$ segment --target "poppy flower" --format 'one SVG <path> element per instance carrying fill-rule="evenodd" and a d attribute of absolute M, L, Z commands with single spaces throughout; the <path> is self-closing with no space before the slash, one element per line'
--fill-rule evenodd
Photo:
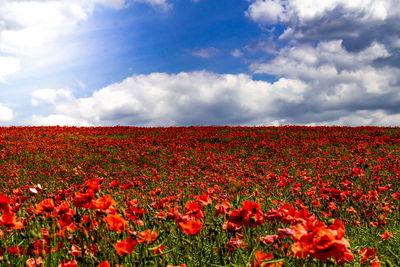
<path fill-rule="evenodd" d="M 212 201 L 209 195 L 207 194 L 203 194 L 205 195 L 200 195 L 196 197 L 197 201 L 198 201 L 203 205 L 207 205 L 212 204 Z"/>
<path fill-rule="evenodd" d="M 15 213 L 11 212 L 4 212 L 2 216 L 0 218 L 0 225 L 2 225 L 8 228 L 14 229 L 19 230 L 17 229 L 21 229 L 25 226 L 24 225 L 22 222 L 18 221 L 16 217 L 15 218 Z"/>
<path fill-rule="evenodd" d="M 188 235 L 194 235 L 198 234 L 201 230 L 202 225 L 203 223 L 199 220 L 189 220 L 186 222 L 182 221 L 178 223 L 178 224 L 183 232 Z"/>
<path fill-rule="evenodd" d="M 1 193 L 0 194 L 0 211 L 9 212 L 10 210 L 9 204 L 10 202 L 9 198 Z"/>
<path fill-rule="evenodd" d="M 197 201 L 193 201 L 191 202 L 187 202 L 186 205 L 186 212 L 185 214 L 195 218 L 200 219 L 204 218 L 203 206 L 199 203 Z"/>
<path fill-rule="evenodd" d="M 92 200 L 92 203 L 91 208 L 94 209 L 107 210 L 110 206 L 118 204 L 113 200 L 111 195 L 107 195 L 101 198 L 96 200 Z"/>
<path fill-rule="evenodd" d="M 381 266 L 380 261 L 377 255 L 376 254 L 376 247 L 375 249 L 367 248 L 363 248 L 359 253 L 363 256 L 361 259 L 361 263 L 365 263 L 368 262 L 372 265 L 371 266 L 377 267 Z"/>
<path fill-rule="evenodd" d="M 54 201 L 53 199 L 49 198 L 42 201 L 42 202 L 36 205 L 36 212 L 39 214 L 52 212 L 53 211 L 55 206 Z"/>
<path fill-rule="evenodd" d="M 90 179 L 92 180 L 87 180 L 84 185 L 88 188 L 88 191 L 93 191 L 91 192 L 96 193 L 100 190 L 99 181 L 100 180 L 95 179 Z"/>
<path fill-rule="evenodd" d="M 334 220 L 334 224 L 327 226 L 323 223 L 314 219 L 301 222 L 291 227 L 294 231 L 293 238 L 295 242 L 292 246 L 292 252 L 299 258 L 306 258 L 308 255 L 324 262 L 330 257 L 335 258 L 339 264 L 353 260 L 353 255 L 348 248 L 350 245 L 347 239 L 344 238 L 345 228 L 339 220 Z"/>
<path fill-rule="evenodd" d="M 220 214 L 225 214 L 230 212 L 231 208 L 229 204 L 230 203 L 225 202 L 224 200 L 222 203 L 215 206 L 216 210 L 216 213 L 215 211 L 214 216 L 218 216 Z"/>
<path fill-rule="evenodd" d="M 65 260 L 64 260 L 57 266 L 60 267 L 77 267 L 78 265 L 76 261 L 75 260 L 67 259 Z"/>
<path fill-rule="evenodd" d="M 278 235 L 268 235 L 264 237 L 260 237 L 259 240 L 265 244 L 267 245 L 273 243 L 278 237 Z"/>
<path fill-rule="evenodd" d="M 54 216 L 62 215 L 63 214 L 67 213 L 70 209 L 70 204 L 67 202 L 62 202 L 60 205 L 54 208 Z"/>
<path fill-rule="evenodd" d="M 119 215 L 108 214 L 107 216 L 103 218 L 103 221 L 107 223 L 108 226 L 111 231 L 116 231 L 119 233 L 120 233 L 125 230 L 128 224 L 128 222 L 126 221 Z"/>
<path fill-rule="evenodd" d="M 138 241 L 133 239 L 132 237 L 129 237 L 125 240 L 121 241 L 117 241 L 117 242 L 114 246 L 114 247 L 119 255 L 122 256 L 125 254 L 129 254 L 133 251 L 134 251 Z"/>
<path fill-rule="evenodd" d="M 389 233 L 387 230 L 383 233 L 385 234 L 379 235 L 382 239 L 383 240 L 387 240 L 392 237 L 393 237 L 393 234 Z"/>
<path fill-rule="evenodd" d="M 93 192 L 89 192 L 85 193 L 77 193 L 74 198 L 73 200 L 73 204 L 75 207 L 79 207 L 90 208 L 91 206 L 92 200 L 94 197 Z"/>
<path fill-rule="evenodd" d="M 261 251 L 256 250 L 255 253 L 255 260 L 251 266 L 257 267 L 261 266 L 266 267 L 274 267 L 283 266 L 283 261 L 267 264 L 263 262 L 273 260 L 273 255 L 270 251 L 270 253 L 265 253 Z"/>
<path fill-rule="evenodd" d="M 75 257 L 77 257 L 82 253 L 82 249 L 78 246 L 74 245 L 72 245 L 71 250 L 68 252 Z"/>
<path fill-rule="evenodd" d="M 238 238 L 234 238 L 232 237 L 229 242 L 228 241 L 226 248 L 232 251 L 233 251 L 239 248 L 245 248 L 246 246 L 246 245 L 242 238 L 236 237 Z"/>
<path fill-rule="evenodd" d="M 32 258 L 28 259 L 26 262 L 26 267 L 36 267 L 43 266 L 43 261 L 41 257 L 36 258 L 38 259 Z"/>
<path fill-rule="evenodd" d="M 154 232 L 149 229 L 144 231 L 143 231 L 138 234 L 139 235 L 139 239 L 138 242 L 146 244 L 150 244 L 151 243 L 157 238 L 158 234 L 157 232 Z"/>

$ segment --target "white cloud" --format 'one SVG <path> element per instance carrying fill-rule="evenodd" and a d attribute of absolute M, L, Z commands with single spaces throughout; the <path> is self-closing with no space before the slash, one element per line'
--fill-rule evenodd
<path fill-rule="evenodd" d="M 255 0 L 249 7 L 245 14 L 253 20 L 262 24 L 276 23 L 278 20 L 284 23 L 291 24 L 295 23 L 302 24 L 306 23 L 317 18 L 322 18 L 328 13 L 342 9 L 350 17 L 356 18 L 362 21 L 373 20 L 384 20 L 390 17 L 396 16 L 400 14 L 400 9 L 397 0 L 382 0 L 378 1 L 374 0 L 355 0 L 351 1 L 341 0 L 319 1 L 307 0 L 293 0 L 289 1 L 281 0 Z"/>
<path fill-rule="evenodd" d="M 75 118 L 67 116 L 60 114 L 55 114 L 57 115 L 41 116 L 33 115 L 30 124 L 36 126 L 80 126 L 78 127 L 85 126 L 93 126 L 93 125 L 86 121 L 78 118 Z"/>
<path fill-rule="evenodd" d="M 52 89 L 38 89 L 32 93 L 31 100 L 32 105 L 37 106 L 42 103 L 47 103 L 54 104 L 58 101 L 63 101 L 68 100 L 73 98 L 72 93 L 72 92 L 66 89 L 60 89 L 56 90 Z"/>
<path fill-rule="evenodd" d="M 281 105 L 301 103 L 304 99 L 305 85 L 300 81 L 283 78 L 274 83 L 252 80 L 250 76 L 243 74 L 234 75 L 228 74 L 221 75 L 204 71 L 174 74 L 154 73 L 147 75 L 137 75 L 126 79 L 120 83 L 113 84 L 97 91 L 92 96 L 85 98 L 66 98 L 57 100 L 54 89 L 46 100 L 53 105 L 53 114 L 46 118 L 54 120 L 54 118 L 70 118 L 96 125 L 113 125 L 117 124 L 149 126 L 156 125 L 164 126 L 175 125 L 243 124 L 250 123 L 258 118 L 267 119 L 272 118 Z M 43 100 L 42 93 L 34 94 L 32 100 L 34 104 L 38 102 L 38 98 Z M 46 122 L 43 117 L 35 116 L 34 121 Z"/>
<path fill-rule="evenodd" d="M 0 122 L 5 122 L 10 121 L 14 118 L 14 114 L 12 109 L 1 104 L 0 105 Z"/>
<path fill-rule="evenodd" d="M 390 126 L 398 126 L 400 122 L 400 114 L 389 114 L 382 110 L 371 111 L 369 110 L 361 110 L 345 115 L 335 120 L 329 121 L 323 121 L 316 123 L 311 123 L 307 125 L 314 126 L 327 126 L 331 125 L 344 126 L 362 126 L 367 125 Z"/>
<path fill-rule="evenodd" d="M 342 0 L 318 1 L 308 0 L 253 0 L 245 14 L 251 19 L 261 25 L 266 26 L 278 23 L 282 26 L 286 27 L 283 33 L 276 33 L 280 35 L 278 40 L 286 40 L 310 43 L 327 40 L 343 40 L 343 46 L 349 51 L 359 51 L 364 49 L 369 46 L 373 42 L 383 43 L 388 49 L 395 48 L 396 42 L 393 43 L 393 39 L 400 36 L 398 29 L 400 26 L 400 6 L 398 0 L 356 0 L 352 1 Z"/>
<path fill-rule="evenodd" d="M 217 56 L 220 52 L 221 51 L 217 48 L 213 47 L 209 47 L 207 48 L 195 48 L 193 52 L 191 53 L 195 56 L 197 56 L 206 59 L 212 58 Z"/>
<path fill-rule="evenodd" d="M 234 49 L 231 51 L 231 55 L 234 57 L 239 57 L 243 56 L 243 52 L 239 49 Z"/>
<path fill-rule="evenodd" d="M 248 10 L 245 14 L 253 20 L 259 23 L 266 24 L 274 24 L 278 22 L 278 18 L 282 16 L 284 11 L 284 7 L 280 2 L 279 0 L 266 0 L 268 1 L 257 0 L 249 6 Z"/>
<path fill-rule="evenodd" d="M 11 57 L 6 57 L 0 56 L 0 82 L 4 82 L 4 78 L 7 76 L 17 72 L 20 70 L 20 62 L 17 58 Z"/>
<path fill-rule="evenodd" d="M 256 72 L 276 75 L 279 79 L 273 83 L 255 80 L 251 76 L 243 74 L 217 74 L 205 71 L 191 72 L 184 72 L 176 74 L 154 73 L 147 75 L 136 75 L 96 91 L 89 97 L 75 98 L 70 91 L 50 90 L 47 94 L 44 90 L 32 94 L 32 103 L 48 103 L 52 105 L 53 113 L 47 117 L 35 117 L 34 121 L 53 121 L 57 118 L 93 125 L 127 125 L 150 126 L 193 125 L 260 125 L 303 124 L 326 125 L 330 124 L 345 125 L 400 125 L 400 102 L 400 69 L 388 67 L 375 67 L 371 64 L 375 59 L 388 54 L 383 46 L 375 43 L 368 48 L 357 53 L 349 53 L 340 45 L 340 41 L 321 42 L 317 47 L 305 45 L 283 49 L 277 57 L 266 63 L 260 64 L 253 64 L 251 68 Z"/>
<path fill-rule="evenodd" d="M 300 123 L 322 123 L 327 122 L 337 124 L 357 125 L 362 122 L 366 124 L 387 125 L 391 123 L 400 123 L 399 116 L 392 115 L 390 120 L 380 120 L 377 114 L 395 114 L 399 112 L 397 107 L 400 103 L 400 69 L 388 66 L 376 66 L 372 63 L 378 58 L 391 56 L 382 44 L 373 43 L 365 50 L 355 53 L 347 52 L 341 44 L 342 41 L 319 42 L 316 47 L 306 44 L 290 47 L 286 47 L 281 50 L 278 56 L 268 62 L 251 64 L 250 69 L 256 73 L 264 73 L 288 78 L 301 82 L 307 86 L 303 96 L 305 100 L 298 107 L 287 107 L 288 114 L 292 111 L 300 111 L 304 113 L 289 117 L 289 121 Z"/>
<path fill-rule="evenodd" d="M 37 49 L 41 48 L 43 45 L 55 40 L 60 36 L 66 34 L 74 28 L 79 22 L 84 21 L 90 16 L 97 4 L 113 8 L 122 8 L 125 4 L 125 0 L 83 0 L 56 0 L 52 1 L 0 1 L 0 21 L 2 21 L 2 27 L 0 27 L 0 52 L 18 54 L 32 54 Z"/>

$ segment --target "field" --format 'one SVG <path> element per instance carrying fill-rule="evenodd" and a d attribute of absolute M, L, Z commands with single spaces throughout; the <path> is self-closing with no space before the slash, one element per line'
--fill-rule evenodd
<path fill-rule="evenodd" d="M 0 265 L 29 266 L 288 266 L 400 266 L 400 128 L 294 127 L 217 127 L 149 128 L 122 127 L 93 128 L 59 127 L 14 127 L 0 128 Z"/>

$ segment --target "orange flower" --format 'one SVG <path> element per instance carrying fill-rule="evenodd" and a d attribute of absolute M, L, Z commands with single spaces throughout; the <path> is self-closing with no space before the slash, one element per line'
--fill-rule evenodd
<path fill-rule="evenodd" d="M 98 266 L 99 267 L 110 267 L 110 265 L 108 261 L 103 261 L 105 262 L 101 262 Z"/>
<path fill-rule="evenodd" d="M 199 233 L 201 229 L 203 223 L 201 221 L 197 220 L 189 220 L 186 222 L 182 222 L 184 221 L 179 222 L 179 225 L 181 229 L 185 234 L 190 235 L 195 235 Z"/>
<path fill-rule="evenodd" d="M 158 234 L 157 232 L 153 232 L 149 229 L 144 231 L 143 230 L 140 234 L 139 232 L 139 238 L 138 242 L 146 244 L 150 244 L 151 243 L 157 238 Z"/>
<path fill-rule="evenodd" d="M 387 240 L 392 237 L 393 237 L 393 234 L 389 233 L 387 230 L 383 233 L 385 234 L 379 235 L 382 239 L 383 240 Z"/>
<path fill-rule="evenodd" d="M 257 267 L 261 266 L 266 267 L 272 267 L 283 266 L 283 261 L 281 261 L 273 263 L 267 264 L 263 262 L 268 261 L 269 261 L 273 259 L 273 254 L 271 253 L 265 253 L 261 251 L 255 251 L 255 261 L 252 266 Z"/>
<path fill-rule="evenodd" d="M 0 225 L 2 225 L 9 228 L 19 230 L 17 229 L 21 229 L 25 226 L 24 225 L 22 222 L 18 221 L 13 212 L 4 212 L 2 216 L 0 218 Z"/>
<path fill-rule="evenodd" d="M 128 222 L 126 221 L 119 215 L 108 214 L 107 216 L 103 218 L 103 221 L 107 223 L 108 226 L 111 231 L 116 231 L 119 233 L 120 233 L 125 230 L 128 224 Z"/>
<path fill-rule="evenodd" d="M 53 211 L 55 206 L 53 199 L 49 198 L 42 201 L 42 202 L 36 205 L 36 212 L 39 214 L 44 213 L 48 213 Z"/>
<path fill-rule="evenodd" d="M 212 204 L 212 201 L 208 194 L 203 194 L 205 195 L 200 195 L 195 198 L 200 202 L 202 203 L 200 204 L 207 205 Z"/>
<path fill-rule="evenodd" d="M 121 241 L 117 241 L 117 242 L 114 246 L 114 247 L 119 255 L 122 256 L 126 253 L 126 254 L 130 254 L 135 249 L 136 245 L 138 242 L 137 240 L 133 240 L 133 238 L 131 237 L 129 237 L 125 240 Z"/>
<path fill-rule="evenodd" d="M 92 201 L 92 205 L 91 208 L 94 209 L 107 210 L 110 206 L 118 204 L 113 200 L 111 195 L 107 195 L 99 199 L 95 200 Z"/>
<path fill-rule="evenodd" d="M 292 252 L 299 258 L 304 258 L 309 255 L 324 262 L 331 257 L 335 258 L 339 264 L 353 260 L 353 254 L 347 249 L 350 245 L 347 239 L 344 238 L 345 228 L 339 220 L 335 220 L 333 224 L 329 226 L 327 226 L 323 223 L 315 219 L 310 218 L 308 221 L 303 221 L 292 227 L 294 231 L 293 238 L 295 242 L 292 246 Z"/>

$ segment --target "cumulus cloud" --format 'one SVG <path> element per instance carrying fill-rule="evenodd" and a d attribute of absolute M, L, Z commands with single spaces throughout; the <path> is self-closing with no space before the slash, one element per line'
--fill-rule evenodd
<path fill-rule="evenodd" d="M 306 84 L 306 89 L 303 96 L 305 100 L 299 105 L 289 105 L 281 109 L 282 114 L 287 114 L 288 122 L 307 123 L 328 121 L 343 124 L 343 123 L 354 124 L 363 121 L 368 124 L 376 123 L 380 120 L 351 120 L 355 115 L 348 115 L 354 113 L 364 117 L 368 114 L 384 114 L 395 114 L 399 112 L 400 100 L 400 69 L 388 66 L 374 66 L 373 62 L 378 59 L 389 57 L 390 53 L 380 44 L 374 43 L 369 47 L 356 53 L 351 53 L 345 50 L 339 41 L 320 42 L 316 47 L 307 44 L 283 48 L 277 57 L 265 63 L 253 63 L 249 68 L 256 73 L 264 73 L 292 79 Z M 389 122 L 394 122 L 398 116 L 394 116 Z"/>
<path fill-rule="evenodd" d="M 207 48 L 196 48 L 192 51 L 192 55 L 206 59 L 212 58 L 215 57 L 220 54 L 220 50 L 217 48 L 213 47 L 209 47 Z"/>
<path fill-rule="evenodd" d="M 0 2 L 0 52 L 16 54 L 29 54 L 47 43 L 55 40 L 60 36 L 73 29 L 76 24 L 87 19 L 93 11 L 97 4 L 112 8 L 118 9 L 123 8 L 126 4 L 125 0 L 88 0 L 84 1 L 78 0 L 61 0 L 47 1 L 23 0 L 14 1 L 7 0 Z"/>
<path fill-rule="evenodd" d="M 373 67 L 372 62 L 379 58 L 391 55 L 382 45 L 375 43 L 359 53 L 351 53 L 345 50 L 339 41 L 321 42 L 318 46 L 304 45 L 282 49 L 276 57 L 267 63 L 252 64 L 250 69 L 256 73 L 265 73 L 274 75 L 278 78 L 276 82 L 257 81 L 247 74 L 218 74 L 205 71 L 185 72 L 176 74 L 154 73 L 147 75 L 136 75 L 96 91 L 89 97 L 77 98 L 67 89 L 58 90 L 46 89 L 32 93 L 32 104 L 49 103 L 54 110 L 49 117 L 35 117 L 33 121 L 44 123 L 60 124 L 58 120 L 65 122 L 68 117 L 70 123 L 78 122 L 82 125 L 127 125 L 150 126 L 193 125 L 278 125 L 282 124 L 339 125 L 397 125 L 400 121 L 400 70 L 393 67 Z"/>
<path fill-rule="evenodd" d="M 4 82 L 4 78 L 7 76 L 17 72 L 20 70 L 20 62 L 17 58 L 13 57 L 8 57 L 0 56 L 0 82 Z"/>
<path fill-rule="evenodd" d="M 250 76 L 243 74 L 217 74 L 204 71 L 198 72 L 184 72 L 176 74 L 154 73 L 147 75 L 137 75 L 130 77 L 119 83 L 114 84 L 94 92 L 92 96 L 84 98 L 69 98 L 57 99 L 58 91 L 48 92 L 47 102 L 53 104 L 53 114 L 47 117 L 34 117 L 33 121 L 39 121 L 43 123 L 50 121 L 54 124 L 58 124 L 57 118 L 64 122 L 66 118 L 70 118 L 94 125 L 113 125 L 117 124 L 126 125 L 151 126 L 190 125 L 227 125 L 252 124 L 255 120 L 274 121 L 277 117 L 277 111 L 283 106 L 304 102 L 305 84 L 297 80 L 283 78 L 274 83 L 253 80 Z M 31 101 L 43 100 L 42 92 L 35 92 Z"/>
<path fill-rule="evenodd" d="M 14 114 L 12 109 L 3 105 L 4 104 L 0 104 L 0 122 L 6 122 L 10 121 L 14 118 Z"/>
<path fill-rule="evenodd" d="M 349 1 L 343 0 L 321 1 L 299 0 L 288 1 L 284 0 L 254 0 L 251 4 L 245 14 L 251 19 L 261 25 L 280 24 L 286 27 L 285 31 L 281 34 L 280 39 L 285 39 L 294 40 L 302 42 L 311 42 L 327 40 L 343 40 L 343 46 L 349 51 L 359 51 L 364 49 L 369 46 L 374 42 L 379 42 L 386 45 L 388 49 L 392 49 L 391 43 L 394 37 L 399 37 L 400 33 L 398 30 L 400 25 L 400 6 L 397 0 L 363 0 Z"/>
<path fill-rule="evenodd" d="M 72 92 L 70 90 L 64 89 L 56 89 L 58 90 L 50 89 L 38 89 L 32 93 L 31 100 L 32 105 L 37 106 L 43 103 L 47 103 L 54 104 L 59 101 L 63 101 L 68 100 L 73 98 Z"/>
<path fill-rule="evenodd" d="M 265 51 L 266 57 L 253 61 L 249 68 L 252 73 L 273 75 L 278 78 L 287 78 L 304 84 L 303 101 L 299 104 L 281 105 L 277 122 L 287 124 L 336 125 L 398 125 L 400 121 L 400 90 L 400 10 L 397 0 L 365 0 L 347 1 L 343 0 L 321 1 L 299 0 L 252 0 L 245 15 L 265 29 L 269 29 L 276 38 L 271 39 L 277 49 L 275 54 Z M 259 52 L 272 46 L 257 39 L 247 47 L 256 47 Z M 284 31 L 277 31 L 275 26 L 283 26 Z"/>

